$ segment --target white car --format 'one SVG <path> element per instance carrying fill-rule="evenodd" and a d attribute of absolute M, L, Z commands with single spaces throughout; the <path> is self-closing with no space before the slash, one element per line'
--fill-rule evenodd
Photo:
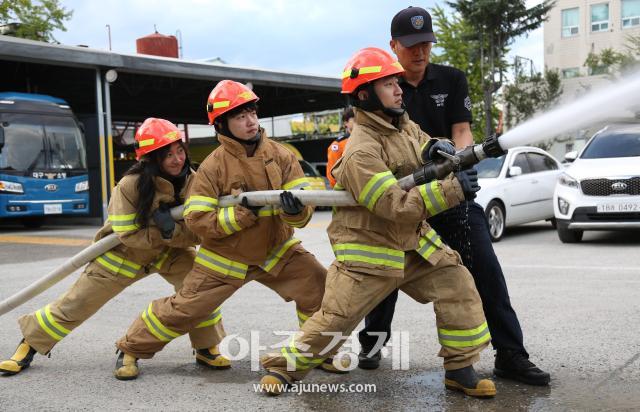
<path fill-rule="evenodd" d="M 553 195 L 556 182 L 562 168 L 561 164 L 552 156 L 544 150 L 534 147 L 519 147 L 508 150 L 506 155 L 496 159 L 489 158 L 482 161 L 477 166 L 480 188 L 476 200 L 484 209 L 489 223 L 490 238 L 495 242 L 500 240 L 504 234 L 506 227 L 542 220 L 552 220 L 554 216 L 553 207 Z"/>
<path fill-rule="evenodd" d="M 559 178 L 554 195 L 554 208 L 559 239 L 565 243 L 581 242 L 584 230 L 599 230 L 640 229 L 640 124 L 627 125 L 610 125 L 596 133 L 585 146 L 578 157 L 577 151 L 565 154 L 566 159 L 573 162 Z"/>

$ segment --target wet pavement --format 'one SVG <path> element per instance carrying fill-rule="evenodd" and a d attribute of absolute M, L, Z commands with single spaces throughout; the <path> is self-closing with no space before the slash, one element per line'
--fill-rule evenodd
<path fill-rule="evenodd" d="M 557 410 L 640 410 L 640 232 L 587 232 L 582 244 L 562 244 L 549 224 L 542 222 L 510 230 L 504 239 L 494 245 L 505 272 L 514 308 L 519 316 L 531 360 L 553 375 L 550 387 L 534 387 L 497 379 L 498 397 L 487 401 L 467 398 L 444 388 L 432 305 L 420 305 L 401 293 L 393 326 L 396 335 L 378 371 L 355 370 L 346 375 L 331 375 L 317 369 L 303 382 L 313 384 L 375 385 L 376 393 L 318 393 L 288 394 L 273 399 L 254 392 L 261 373 L 253 370 L 249 357 L 234 361 L 232 370 L 212 371 L 196 365 L 187 338 L 178 338 L 153 359 L 140 361 L 142 375 L 134 382 L 118 382 L 112 375 L 115 358 L 114 342 L 151 299 L 171 294 L 171 287 L 158 276 L 149 276 L 123 292 L 53 349 L 50 359 L 37 355 L 32 367 L 16 377 L 0 377 L 0 410 L 46 409 L 51 410 L 152 410 L 346 410 L 468 410 L 472 411 Z M 47 226 L 38 231 L 0 226 L 0 300 L 5 298 L 47 273 L 79 250 L 94 236 L 97 226 Z M 248 284 L 227 301 L 222 309 L 227 333 L 240 335 L 230 346 L 233 353 L 241 348 L 237 341 L 253 341 L 268 348 L 287 338 L 272 331 L 296 331 L 295 305 L 283 302 L 275 293 L 258 284 Z M 21 307 L 0 318 L 0 357 L 10 356 L 19 340 L 17 316 L 40 308 L 66 290 L 76 277 L 77 273 Z M 295 234 L 327 266 L 333 258 L 325 231 L 331 213 L 318 212 L 309 227 Z M 483 377 L 492 376 L 493 351 L 486 350 L 476 368 Z M 408 363 L 408 370 L 393 370 L 401 347 L 403 361 Z"/>

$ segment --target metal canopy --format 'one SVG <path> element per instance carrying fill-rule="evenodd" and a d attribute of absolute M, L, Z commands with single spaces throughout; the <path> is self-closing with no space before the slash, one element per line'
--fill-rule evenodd
<path fill-rule="evenodd" d="M 259 98 L 260 116 L 264 117 L 337 108 L 344 105 L 340 91 L 340 80 L 335 78 L 189 61 L 154 56 L 122 54 L 80 47 L 57 45 L 5 36 L 0 36 L 0 63 L 3 75 L 0 79 L 0 90 L 36 92 L 61 97 L 68 101 L 76 112 L 87 113 L 96 113 L 94 89 L 96 69 L 103 71 L 114 68 L 118 73 L 118 78 L 111 86 L 111 111 L 114 120 L 141 120 L 150 116 L 163 117 L 179 123 L 206 123 L 205 105 L 206 97 L 217 81 L 227 79 L 252 83 Z"/>

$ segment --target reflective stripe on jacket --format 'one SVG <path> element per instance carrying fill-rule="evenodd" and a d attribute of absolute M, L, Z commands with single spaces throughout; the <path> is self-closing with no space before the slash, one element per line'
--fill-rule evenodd
<path fill-rule="evenodd" d="M 260 209 L 257 217 L 248 209 L 239 205 L 231 207 L 219 207 L 218 198 L 227 195 L 237 195 L 243 192 L 263 190 L 298 190 L 310 186 L 294 154 L 282 145 L 271 140 L 261 130 L 262 136 L 253 156 L 248 157 L 242 144 L 223 135 L 218 136 L 221 146 L 214 150 L 202 163 L 198 170 L 186 200 L 184 215 L 186 224 L 202 240 L 201 251 L 195 261 L 212 270 L 222 271 L 229 276 L 244 278 L 247 265 L 264 265 L 272 252 L 292 238 L 294 227 L 304 227 L 310 220 L 313 210 L 309 205 L 298 215 L 288 215 L 278 207 L 267 206 Z"/>
<path fill-rule="evenodd" d="M 404 114 L 399 120 L 398 128 L 372 113 L 356 109 L 355 124 L 349 143 L 342 158 L 332 170 L 337 180 L 336 190 L 347 190 L 362 207 L 337 207 L 328 231 L 337 261 L 355 270 L 370 274 L 399 277 L 403 276 L 404 252 L 414 250 L 433 264 L 442 256 L 442 242 L 437 234 L 426 224 L 425 219 L 460 203 L 464 198 L 460 184 L 452 174 L 440 181 L 433 181 L 404 192 L 397 183 L 397 179 L 413 173 L 421 164 L 421 147 L 431 138 Z"/>
<path fill-rule="evenodd" d="M 108 219 L 95 236 L 96 241 L 112 233 L 116 233 L 120 239 L 122 243 L 95 260 L 98 264 L 114 273 L 133 278 L 143 267 L 157 263 L 159 257 L 173 248 L 186 249 L 194 246 L 199 242 L 197 238 L 186 226 L 184 222 L 177 222 L 171 239 L 163 239 L 159 230 L 151 219 L 146 228 L 141 228 L 137 218 L 136 209 L 139 199 L 139 192 L 137 186 L 139 175 L 126 175 L 119 182 L 113 190 L 108 207 Z M 150 216 L 159 206 L 160 202 L 171 204 L 175 203 L 174 188 L 173 184 L 161 177 L 155 177 L 156 192 L 152 204 Z M 183 198 L 188 188 L 193 182 L 193 172 L 187 179 L 179 197 Z"/>

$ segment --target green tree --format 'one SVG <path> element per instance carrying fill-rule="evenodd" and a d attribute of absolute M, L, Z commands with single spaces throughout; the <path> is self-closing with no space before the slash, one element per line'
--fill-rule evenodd
<path fill-rule="evenodd" d="M 536 73 L 527 75 L 522 73 L 516 73 L 516 80 L 511 84 L 505 85 L 502 91 L 502 97 L 504 101 L 506 116 L 505 123 L 508 127 L 512 127 L 530 118 L 535 114 L 546 110 L 557 103 L 562 93 L 561 77 L 558 70 L 545 70 L 544 74 Z M 539 147 L 548 150 L 552 144 L 553 140 L 538 144 Z"/>
<path fill-rule="evenodd" d="M 473 28 L 458 15 L 448 16 L 442 7 L 436 6 L 432 11 L 433 19 L 437 34 L 437 42 L 431 56 L 430 61 L 434 63 L 450 65 L 461 70 L 466 73 L 469 89 L 469 94 L 472 104 L 472 132 L 476 141 L 481 141 L 484 134 L 483 118 L 484 114 L 483 106 L 482 77 L 479 62 L 480 57 L 478 44 L 474 39 Z"/>
<path fill-rule="evenodd" d="M 590 75 L 609 74 L 612 79 L 616 78 L 620 75 L 630 71 L 636 68 L 640 62 L 640 35 L 630 35 L 626 37 L 626 43 L 623 50 L 619 51 L 612 48 L 606 48 L 597 53 L 590 52 L 583 65 L 588 68 Z"/>
<path fill-rule="evenodd" d="M 484 111 L 485 115 L 485 132 L 488 136 L 493 130 L 493 96 L 501 87 L 506 74 L 506 66 L 502 63 L 508 51 L 508 47 L 516 38 L 540 27 L 550 9 L 553 7 L 554 2 L 550 0 L 545 0 L 540 4 L 527 9 L 525 0 L 456 0 L 447 2 L 473 30 L 473 36 L 480 48 L 480 66 L 482 73 Z"/>
<path fill-rule="evenodd" d="M 13 23 L 17 26 L 7 34 L 17 37 L 48 42 L 55 41 L 51 33 L 56 29 L 66 31 L 64 21 L 69 20 L 72 15 L 72 11 L 68 11 L 60 5 L 58 0 L 41 0 L 37 1 L 25 0 L 2 0 L 0 3 L 0 24 L 8 24 Z"/>

